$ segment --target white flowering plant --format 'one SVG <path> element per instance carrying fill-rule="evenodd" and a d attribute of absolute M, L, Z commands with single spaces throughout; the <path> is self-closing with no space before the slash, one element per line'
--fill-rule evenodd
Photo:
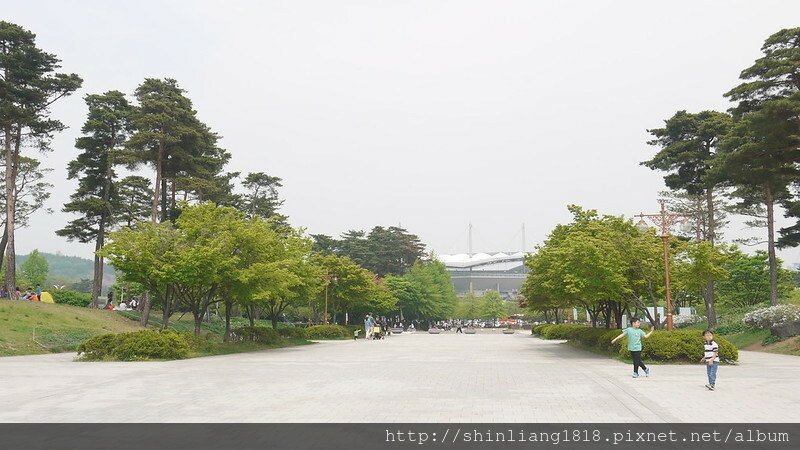
<path fill-rule="evenodd" d="M 800 306 L 783 304 L 785 305 L 780 305 L 762 308 L 752 311 L 746 314 L 743 319 L 744 323 L 751 326 L 761 328 L 771 328 L 777 326 L 788 324 L 800 321 Z"/>

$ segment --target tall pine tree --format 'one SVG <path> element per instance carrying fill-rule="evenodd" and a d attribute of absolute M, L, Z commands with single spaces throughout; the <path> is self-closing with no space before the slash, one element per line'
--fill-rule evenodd
<path fill-rule="evenodd" d="M 76 139 L 76 148 L 83 150 L 68 166 L 68 177 L 79 181 L 76 192 L 71 195 L 71 201 L 64 205 L 63 211 L 82 215 L 69 222 L 67 226 L 57 231 L 58 235 L 84 243 L 95 242 L 95 248 L 92 296 L 92 306 L 97 306 L 102 287 L 103 275 L 103 257 L 96 253 L 103 247 L 106 235 L 114 224 L 116 205 L 119 199 L 116 190 L 116 173 L 114 169 L 118 162 L 118 155 L 123 148 L 129 134 L 132 109 L 124 94 L 118 91 L 110 91 L 100 95 L 88 95 L 85 100 L 89 108 L 88 117 L 82 129 L 85 136 Z"/>
<path fill-rule="evenodd" d="M 0 21 L 0 108 L 0 130 L 5 162 L 6 225 L 5 286 L 7 292 L 12 292 L 16 286 L 16 264 L 15 241 L 17 194 L 16 189 L 23 143 L 43 151 L 49 151 L 52 136 L 66 127 L 61 122 L 50 117 L 49 107 L 59 99 L 69 95 L 81 86 L 82 80 L 78 75 L 58 73 L 60 60 L 55 56 L 36 47 L 35 34 L 9 22 Z"/>

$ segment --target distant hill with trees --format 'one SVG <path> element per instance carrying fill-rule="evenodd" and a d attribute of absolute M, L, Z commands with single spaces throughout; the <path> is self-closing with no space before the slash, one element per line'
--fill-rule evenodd
<path fill-rule="evenodd" d="M 83 292 L 91 292 L 93 271 L 93 260 L 74 256 L 69 256 L 58 253 L 50 253 L 40 252 L 39 254 L 47 260 L 49 269 L 47 277 L 43 287 L 46 289 L 51 289 L 53 285 L 64 286 L 68 288 Z M 116 277 L 113 267 L 105 265 L 104 269 L 103 286 L 110 287 L 115 283 Z M 29 255 L 17 255 L 17 263 L 19 267 L 28 259 Z"/>

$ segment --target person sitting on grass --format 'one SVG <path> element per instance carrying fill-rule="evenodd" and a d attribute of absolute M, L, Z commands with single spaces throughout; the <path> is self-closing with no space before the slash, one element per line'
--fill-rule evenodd
<path fill-rule="evenodd" d="M 713 391 L 715 390 L 715 386 L 717 371 L 719 364 L 719 348 L 717 343 L 713 340 L 714 336 L 712 331 L 707 329 L 703 332 L 704 342 L 704 355 L 699 362 L 706 364 L 708 382 L 705 386 L 708 390 Z"/>
<path fill-rule="evenodd" d="M 632 318 L 631 322 L 631 326 L 623 330 L 621 334 L 612 340 L 612 344 L 624 337 L 628 337 L 627 347 L 631 354 L 633 361 L 633 370 L 632 377 L 637 378 L 640 376 L 638 370 L 640 366 L 645 372 L 645 376 L 649 377 L 650 373 L 650 369 L 645 366 L 641 358 L 642 345 L 641 338 L 648 338 L 653 332 L 652 328 L 647 334 L 639 328 L 641 323 L 638 318 Z"/>

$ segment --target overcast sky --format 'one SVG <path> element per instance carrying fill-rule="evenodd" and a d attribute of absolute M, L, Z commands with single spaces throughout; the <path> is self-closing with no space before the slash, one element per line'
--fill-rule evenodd
<path fill-rule="evenodd" d="M 678 110 L 728 109 L 731 105 L 721 95 L 738 83 L 738 74 L 758 57 L 763 40 L 780 29 L 800 25 L 800 1 L 780 1 L 466 1 L 194 1 L 80 2 L 19 0 L 3 2 L 0 17 L 36 32 L 38 45 L 63 59 L 63 70 L 83 76 L 83 89 L 55 106 L 52 114 L 70 127 L 54 141 L 54 152 L 43 158 L 55 187 L 48 205 L 56 212 L 36 215 L 31 226 L 17 234 L 18 253 L 35 249 L 89 257 L 94 246 L 68 242 L 53 233 L 71 218 L 59 210 L 76 185 L 66 179 L 66 163 L 78 154 L 73 145 L 86 115 L 83 95 L 114 89 L 129 93 L 146 77 L 173 77 L 187 90 L 202 120 L 223 137 L 221 144 L 233 154 L 230 171 L 262 171 L 283 178 L 284 213 L 309 232 L 337 235 L 347 230 L 401 224 L 439 253 L 467 252 L 468 222 L 474 223 L 474 251 L 516 251 L 522 248 L 521 224 L 526 223 L 527 251 L 543 240 L 554 225 L 570 220 L 565 206 L 573 203 L 615 215 L 657 211 L 657 193 L 664 188 L 661 174 L 638 165 L 654 153 L 646 133 Z M 726 233 L 729 238 L 749 234 L 736 223 Z M 799 250 L 780 253 L 790 264 L 800 261 Z"/>

